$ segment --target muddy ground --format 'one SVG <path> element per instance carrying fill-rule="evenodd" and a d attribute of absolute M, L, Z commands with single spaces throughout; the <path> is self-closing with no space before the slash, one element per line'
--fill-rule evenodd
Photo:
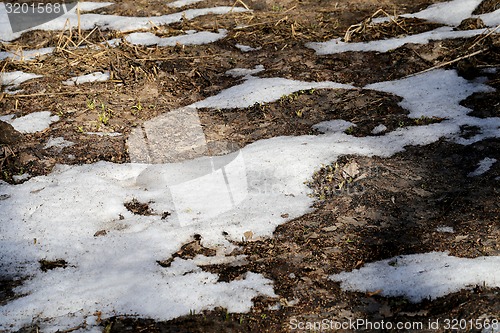
<path fill-rule="evenodd" d="M 2 71 L 22 70 L 44 75 L 41 79 L 25 82 L 22 95 L 1 95 L 0 115 L 25 115 L 33 111 L 49 110 L 61 119 L 42 133 L 24 135 L 19 141 L 12 135 L 1 144 L 1 179 L 14 184 L 13 176 L 25 173 L 40 175 L 49 173 L 56 163 L 73 164 L 91 163 L 102 160 L 122 163 L 130 161 L 125 141 L 132 129 L 162 113 L 201 100 L 235 84 L 235 79 L 224 74 L 228 69 L 265 66 L 262 77 L 280 77 L 310 81 L 327 80 L 359 86 L 403 77 L 437 66 L 457 69 L 467 80 L 479 76 L 483 68 L 498 68 L 500 63 L 500 42 L 496 34 L 479 41 L 475 38 L 431 42 L 426 45 L 406 45 L 388 53 L 354 52 L 319 57 L 303 44 L 344 36 L 351 25 L 359 23 L 380 9 L 391 14 L 415 12 L 439 1 L 423 0 L 284 1 L 276 2 L 261 0 L 244 2 L 254 12 L 202 17 L 159 28 L 158 35 L 172 36 L 190 29 L 203 30 L 228 29 L 228 37 L 212 44 L 199 46 L 141 47 L 125 44 L 117 48 L 85 48 L 68 52 L 67 48 L 80 42 L 83 35 L 92 44 L 121 34 L 107 31 L 86 31 L 81 34 L 39 31 L 24 35 L 13 44 L 26 49 L 60 45 L 55 54 L 40 57 L 33 62 L 0 61 Z M 341 190 L 331 189 L 333 183 L 343 181 L 329 166 L 318 166 L 318 171 L 310 177 L 310 185 L 316 197 L 314 212 L 279 226 L 271 238 L 240 243 L 239 253 L 248 255 L 248 263 L 242 266 L 205 266 L 206 271 L 218 273 L 222 282 L 237 279 L 247 271 L 257 272 L 274 281 L 275 292 L 281 300 L 258 298 L 251 313 L 232 314 L 220 309 L 163 322 L 133 317 L 115 317 L 101 321 L 105 332 L 290 332 L 292 319 L 309 321 L 358 319 L 415 322 L 451 318 L 463 319 L 500 318 L 500 290 L 478 286 L 434 300 L 413 304 L 403 299 L 343 291 L 328 275 L 361 267 L 365 263 L 405 254 L 444 251 L 459 257 L 500 255 L 500 203 L 496 177 L 500 176 L 498 163 L 484 175 L 472 178 L 467 176 L 485 156 L 500 160 L 500 140 L 488 139 L 469 146 L 454 144 L 443 140 L 426 146 L 410 147 L 390 158 L 343 156 L 336 162 L 341 166 L 354 163 L 369 176 Z M 283 135 L 317 134 L 311 126 L 323 120 L 345 119 L 358 125 L 348 131 L 350 135 L 367 136 L 377 124 L 384 124 L 389 131 L 402 126 L 415 126 L 442 121 L 436 118 L 410 119 L 407 111 L 398 106 L 399 98 L 388 94 L 364 90 L 309 90 L 286 96 L 277 102 L 234 110 L 201 110 L 200 116 L 208 142 L 234 142 L 240 148 L 257 140 Z M 437 26 L 414 19 L 403 19 L 351 35 L 353 41 L 365 41 L 431 30 Z M 96 12 L 140 16 L 149 16 L 174 11 L 159 1 L 124 0 Z M 461 103 L 479 117 L 500 116 L 500 98 L 497 92 L 476 94 Z M 61 85 L 66 78 L 99 70 L 110 70 L 113 80 L 72 87 Z M 213 251 L 202 246 L 199 239 L 194 239 L 176 254 L 188 259 L 199 253 L 209 254 Z M 49 138 L 61 136 L 76 144 L 62 149 L 43 148 Z M 5 302 L 13 297 L 11 281 L 3 281 L 0 296 Z M 209 0 L 189 7 L 198 8 L 214 5 L 233 5 L 231 1 Z M 486 0 L 477 12 L 488 12 L 499 7 L 498 1 Z M 488 75 L 488 85 L 500 90 L 499 72 Z M 233 46 L 237 43 L 262 48 L 245 54 Z M 89 135 L 85 132 L 120 132 L 121 136 Z M 463 29 L 479 27 L 481 22 L 464 22 Z M 435 231 L 440 226 L 453 227 L 454 233 Z M 474 128 L 463 128 L 464 137 L 474 134 Z M 37 327 L 27 327 L 20 332 L 37 332 Z M 434 332 L 447 331 L 442 327 Z"/>

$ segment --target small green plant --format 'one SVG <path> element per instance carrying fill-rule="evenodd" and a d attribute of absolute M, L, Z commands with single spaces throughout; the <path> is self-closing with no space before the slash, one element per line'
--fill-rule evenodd
<path fill-rule="evenodd" d="M 283 11 L 284 9 L 285 8 L 281 5 L 275 4 L 273 4 L 272 9 L 272 11 L 279 12 Z"/>
<path fill-rule="evenodd" d="M 96 106 L 95 103 L 95 101 L 93 100 L 87 100 L 87 108 L 90 110 L 94 110 Z"/>
<path fill-rule="evenodd" d="M 108 112 L 104 111 L 103 111 L 99 113 L 98 117 L 98 121 L 103 124 L 106 125 L 109 123 L 110 117 Z"/>
<path fill-rule="evenodd" d="M 80 133 L 84 133 L 84 131 L 83 126 L 77 126 L 76 129 L 76 131 Z"/>
<path fill-rule="evenodd" d="M 112 115 L 112 110 L 107 107 L 102 101 L 100 104 L 100 108 L 101 110 L 98 115 L 98 122 L 104 125 L 108 125 Z"/>
<path fill-rule="evenodd" d="M 141 112 L 143 109 L 143 107 L 139 100 L 136 105 L 132 106 L 132 114 L 135 115 L 139 112 Z"/>
<path fill-rule="evenodd" d="M 354 126 L 349 126 L 344 132 L 345 134 L 352 135 L 354 132 Z"/>
<path fill-rule="evenodd" d="M 279 100 L 280 105 L 284 105 L 282 104 L 287 101 L 289 102 L 292 102 L 296 100 L 299 96 L 307 94 L 307 95 L 311 95 L 315 93 L 316 91 L 316 89 L 312 88 L 311 89 L 305 90 L 301 90 L 294 92 L 291 93 L 287 95 L 282 95 Z"/>

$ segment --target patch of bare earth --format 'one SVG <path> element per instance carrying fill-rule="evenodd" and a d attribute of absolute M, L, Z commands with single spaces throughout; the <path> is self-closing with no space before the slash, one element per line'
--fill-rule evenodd
<path fill-rule="evenodd" d="M 433 68 L 455 68 L 468 80 L 483 74 L 491 86 L 500 89 L 500 74 L 483 70 L 498 67 L 500 61 L 498 35 L 459 40 L 435 41 L 425 45 L 407 45 L 387 53 L 365 52 L 318 56 L 303 45 L 307 42 L 343 37 L 349 28 L 369 18 L 381 8 L 388 14 L 414 12 L 438 1 L 383 1 L 359 0 L 346 2 L 316 1 L 276 1 L 257 0 L 245 2 L 254 12 L 219 16 L 210 15 L 160 28 L 156 33 L 161 36 L 179 35 L 188 30 L 228 29 L 228 37 L 213 44 L 200 46 L 150 47 L 123 44 L 117 48 L 91 47 L 104 40 L 124 34 L 97 30 L 85 32 L 87 48 L 68 51 L 82 40 L 69 32 L 36 32 L 24 35 L 12 45 L 1 48 L 60 46 L 54 54 L 43 56 L 30 63 L 6 60 L 0 62 L 3 71 L 25 70 L 45 77 L 22 84 L 22 95 L 2 95 L 0 114 L 20 116 L 47 109 L 61 119 L 44 132 L 23 135 L 21 139 L 14 133 L 0 143 L 1 179 L 12 183 L 14 175 L 27 172 L 35 176 L 49 173 L 56 163 L 79 164 L 104 160 L 119 163 L 129 162 L 126 139 L 133 128 L 163 113 L 198 101 L 236 84 L 238 80 L 223 74 L 234 67 L 252 68 L 263 64 L 262 77 L 280 77 L 311 81 L 329 80 L 359 86 L 399 78 Z M 309 321 L 333 320 L 339 322 L 361 318 L 377 321 L 427 322 L 447 318 L 467 319 L 500 318 L 499 290 L 479 285 L 435 300 L 412 304 L 402 298 L 382 298 L 376 290 L 369 294 L 345 292 L 328 275 L 361 267 L 366 263 L 398 255 L 445 250 L 457 257 L 500 256 L 499 194 L 496 184 L 500 169 L 498 162 L 486 174 L 476 177 L 467 176 L 484 157 L 500 159 L 500 140 L 490 138 L 467 147 L 442 140 L 428 146 L 411 147 L 390 158 L 344 156 L 329 166 L 319 166 L 309 183 L 316 200 L 313 212 L 278 227 L 272 238 L 242 242 L 237 253 L 248 255 L 248 263 L 241 266 L 213 265 L 202 269 L 219 274 L 221 282 L 237 279 L 250 270 L 273 280 L 278 299 L 257 298 L 251 313 L 235 314 L 218 309 L 163 322 L 129 316 L 104 319 L 101 323 L 106 332 L 290 332 L 292 320 Z M 410 119 L 398 104 L 399 98 L 388 94 L 360 89 L 356 90 L 308 90 L 285 96 L 277 102 L 231 110 L 200 110 L 199 115 L 209 142 L 236 142 L 239 148 L 256 141 L 281 135 L 320 135 L 310 127 L 323 120 L 344 119 L 356 124 L 348 134 L 368 137 L 377 125 L 384 124 L 389 132 L 399 127 L 424 125 L 441 119 Z M 417 20 L 407 19 L 378 26 L 368 25 L 351 35 L 354 41 L 365 41 L 427 31 L 436 27 Z M 161 1 L 123 1 L 97 12 L 112 14 L 150 16 L 174 12 Z M 500 112 L 498 92 L 473 95 L 461 103 L 476 117 L 498 117 Z M 105 70 L 111 73 L 111 81 L 69 87 L 61 83 L 70 77 Z M 175 256 L 190 258 L 197 254 L 213 255 L 216 250 L 203 247 L 200 235 L 193 235 L 193 242 L 185 245 Z M 7 300 L 14 298 L 15 281 L 1 281 L 0 298 Z M 354 164 L 366 177 L 348 179 L 337 170 Z M 75 145 L 63 148 L 44 148 L 49 138 L 63 137 Z M 150 214 L 148 204 L 131 201 L 126 208 L 137 214 Z M 478 8 L 478 14 L 497 9 L 497 2 L 486 0 Z M 189 7 L 230 5 L 234 2 L 209 0 Z M 262 48 L 245 54 L 235 47 L 237 43 Z M 437 227 L 452 227 L 453 233 L 438 232 Z M 463 136 L 472 135 L 474 128 L 463 128 Z M 36 332 L 38 327 L 27 327 L 20 332 Z M 158 263 L 168 267 L 170 259 Z"/>

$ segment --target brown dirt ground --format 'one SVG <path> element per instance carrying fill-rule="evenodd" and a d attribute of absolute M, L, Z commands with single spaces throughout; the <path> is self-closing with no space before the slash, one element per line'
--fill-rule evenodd
<path fill-rule="evenodd" d="M 308 0 L 291 0 L 276 2 L 258 0 L 244 2 L 255 11 L 251 13 L 206 16 L 160 28 L 157 35 L 177 35 L 188 29 L 207 30 L 228 28 L 228 38 L 208 45 L 164 48 L 132 46 L 126 43 L 117 48 L 85 48 L 69 52 L 67 47 L 80 42 L 77 34 L 39 31 L 24 35 L 13 44 L 26 49 L 38 47 L 61 46 L 53 55 L 43 56 L 32 62 L 0 61 L 3 71 L 23 70 L 45 76 L 22 84 L 23 95 L 0 97 L 0 115 L 22 115 L 46 109 L 62 119 L 43 132 L 24 136 L 22 140 L 0 146 L 1 179 L 13 183 L 12 176 L 26 172 L 35 175 L 48 174 L 56 163 L 74 164 L 91 163 L 101 160 L 123 163 L 129 161 L 125 140 L 133 128 L 162 113 L 200 100 L 235 84 L 224 72 L 235 67 L 252 68 L 259 63 L 266 68 L 261 77 L 280 77 L 313 81 L 328 80 L 362 86 L 370 83 L 399 78 L 450 62 L 445 68 L 457 68 L 460 74 L 469 79 L 478 76 L 482 68 L 500 66 L 498 34 L 481 40 L 473 39 L 432 42 L 426 45 L 408 45 L 384 54 L 372 52 L 317 56 L 304 43 L 343 37 L 350 27 L 370 17 L 380 8 L 391 14 L 413 12 L 439 1 L 427 0 L 359 0 L 339 2 Z M 276 299 L 258 298 L 250 314 L 234 314 L 218 309 L 163 322 L 133 317 L 114 317 L 101 321 L 106 332 L 288 332 L 290 319 L 310 320 L 360 318 L 375 320 L 422 322 L 444 318 L 477 319 L 481 316 L 500 319 L 499 290 L 478 286 L 431 301 L 413 304 L 404 299 L 341 291 L 339 284 L 327 279 L 327 275 L 360 267 L 365 263 L 400 255 L 433 251 L 449 251 L 451 255 L 462 257 L 500 255 L 499 192 L 493 184 L 500 173 L 498 162 L 487 174 L 472 179 L 467 176 L 484 156 L 500 159 L 500 140 L 485 140 L 466 147 L 443 141 L 421 147 L 412 147 L 388 159 L 351 156 L 340 157 L 339 166 L 355 162 L 370 175 L 347 190 L 324 190 L 336 178 L 326 166 L 311 177 L 310 185 L 318 194 L 314 212 L 277 227 L 273 238 L 242 243 L 240 253 L 248 255 L 248 264 L 238 267 L 220 265 L 203 267 L 208 271 L 219 273 L 221 282 L 236 279 L 248 271 L 258 272 L 273 280 L 280 304 L 279 310 L 270 310 Z M 403 126 L 417 126 L 441 119 L 409 119 L 394 95 L 360 89 L 355 91 L 329 90 L 304 91 L 284 97 L 277 102 L 234 110 L 201 110 L 200 115 L 208 141 L 234 141 L 240 148 L 257 140 L 283 135 L 316 134 L 310 126 L 323 120 L 344 119 L 357 124 L 349 134 L 366 137 L 377 124 L 384 124 L 390 130 Z M 374 27 L 366 24 L 364 31 L 352 35 L 353 40 L 364 41 L 430 30 L 437 26 L 407 19 Z M 97 12 L 141 16 L 152 16 L 173 11 L 163 1 L 125 0 Z M 473 95 L 462 103 L 477 117 L 500 116 L 499 95 L 495 93 Z M 108 69 L 112 74 L 111 81 L 70 87 L 61 84 L 67 77 Z M 191 257 L 199 252 L 209 256 L 215 251 L 202 247 L 197 237 L 178 252 L 176 256 Z M 42 148 L 49 138 L 60 136 L 76 144 L 61 151 Z M 121 35 L 120 33 L 96 30 L 82 33 L 93 43 Z M 6 302 L 14 297 L 15 281 L 1 281 L 0 296 Z M 230 0 L 210 0 L 189 7 L 198 8 L 209 5 L 234 5 Z M 498 8 L 498 2 L 485 0 L 477 12 L 486 12 Z M 233 46 L 237 43 L 263 48 L 244 54 Z M 499 73 L 488 75 L 488 84 L 500 89 Z M 119 137 L 88 135 L 83 132 L 121 132 Z M 453 226 L 455 234 L 436 232 L 438 226 Z M 131 211 L 149 211 L 139 203 L 130 202 Z M 452 61 L 480 50 L 478 55 L 459 61 Z M 20 332 L 37 332 L 37 327 L 27 327 Z M 474 28 L 474 22 L 465 22 L 462 28 Z M 109 120 L 98 120 L 103 111 Z M 464 129 L 465 136 L 474 129 Z"/>

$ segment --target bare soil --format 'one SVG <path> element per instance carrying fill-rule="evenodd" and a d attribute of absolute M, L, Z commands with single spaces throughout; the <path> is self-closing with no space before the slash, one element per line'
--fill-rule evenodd
<path fill-rule="evenodd" d="M 455 68 L 468 80 L 484 74 L 493 88 L 500 89 L 500 73 L 481 73 L 484 68 L 499 68 L 500 42 L 495 34 L 480 40 L 474 38 L 433 42 L 426 45 L 406 45 L 388 53 L 354 52 L 319 57 L 304 43 L 343 37 L 352 25 L 365 22 L 380 9 L 392 15 L 418 11 L 438 1 L 424 0 L 358 0 L 343 2 L 308 0 L 244 1 L 254 11 L 250 13 L 206 16 L 159 28 L 157 35 L 172 36 L 191 29 L 204 30 L 228 29 L 228 38 L 208 45 L 161 48 L 135 46 L 125 43 L 116 48 L 90 47 L 68 51 L 68 47 L 82 41 L 76 33 L 39 31 L 23 35 L 14 45 L 26 49 L 38 47 L 61 46 L 53 55 L 42 56 L 30 63 L 6 60 L 0 62 L 3 71 L 21 70 L 43 75 L 41 79 L 25 82 L 22 95 L 0 95 L 0 114 L 20 116 L 47 109 L 61 119 L 42 133 L 19 135 L 6 128 L 0 142 L 1 179 L 15 184 L 13 176 L 25 173 L 35 176 L 50 173 L 55 164 L 84 164 L 103 160 L 119 163 L 130 162 L 125 140 L 133 128 L 165 112 L 200 100 L 236 84 L 237 80 L 223 73 L 235 67 L 250 68 L 262 64 L 266 70 L 258 76 L 314 81 L 327 80 L 359 86 L 403 77 L 436 67 Z M 485 156 L 500 159 L 500 140 L 488 139 L 469 146 L 462 146 L 442 140 L 427 146 L 410 147 L 390 158 L 343 156 L 330 167 L 319 165 L 309 184 L 316 196 L 313 212 L 278 227 L 272 238 L 239 243 L 249 262 L 242 266 L 213 265 L 202 268 L 220 275 L 221 282 L 237 279 L 248 271 L 257 272 L 274 281 L 275 292 L 281 299 L 257 298 L 251 313 L 234 314 L 218 309 L 163 322 L 127 316 L 102 319 L 104 332 L 289 332 L 291 319 L 314 321 L 326 319 L 340 321 L 356 318 L 410 322 L 449 319 L 500 318 L 500 290 L 478 285 L 438 299 L 414 304 L 403 299 L 343 291 L 328 275 L 361 267 L 366 263 L 398 255 L 448 250 L 455 257 L 500 256 L 500 201 L 496 178 L 500 176 L 500 167 L 497 162 L 486 174 L 472 178 L 467 176 Z M 309 90 L 286 96 L 276 102 L 234 110 L 201 110 L 200 117 L 208 142 L 235 142 L 240 148 L 254 141 L 282 135 L 317 134 L 311 126 L 323 120 L 344 119 L 357 124 L 348 134 L 368 137 L 376 125 L 384 124 L 389 131 L 402 126 L 418 126 L 442 120 L 437 118 L 411 119 L 398 104 L 399 98 L 389 94 L 360 89 L 356 90 Z M 366 41 L 428 31 L 438 26 L 417 20 L 405 19 L 375 27 L 365 24 L 364 29 L 351 35 L 353 41 Z M 163 1 L 124 0 L 96 12 L 122 15 L 151 16 L 172 12 Z M 462 102 L 477 117 L 499 117 L 500 99 L 497 92 L 473 95 Z M 61 84 L 66 78 L 101 70 L 111 71 L 111 81 L 70 87 Z M 369 176 L 340 189 L 342 176 L 334 171 L 336 162 L 341 167 L 353 162 Z M 193 235 L 193 242 L 185 245 L 175 256 L 190 258 L 197 254 L 214 255 L 215 251 L 201 246 L 199 235 Z M 91 44 L 122 35 L 120 33 L 96 30 L 82 33 Z M 0 281 L 0 305 L 12 298 L 15 281 Z M 61 137 L 76 144 L 60 149 L 43 147 L 50 137 Z M 131 201 L 126 208 L 137 214 L 149 214 L 148 204 Z M 230 0 L 208 0 L 188 8 L 199 8 L 214 5 L 234 5 Z M 498 2 L 486 0 L 477 8 L 478 14 L 498 9 Z M 234 47 L 236 43 L 262 48 L 245 54 Z M 65 266 L 66 262 L 40 263 L 42 270 Z M 454 234 L 435 231 L 438 226 L 454 227 Z M 479 22 L 465 22 L 462 28 L 475 28 Z M 463 128 L 463 136 L 472 135 L 474 128 Z M 19 332 L 37 332 L 38 327 L 27 327 Z M 86 132 L 98 132 L 103 135 L 90 135 Z M 446 332 L 442 327 L 431 332 Z M 104 135 L 116 132 L 121 136 Z"/>

